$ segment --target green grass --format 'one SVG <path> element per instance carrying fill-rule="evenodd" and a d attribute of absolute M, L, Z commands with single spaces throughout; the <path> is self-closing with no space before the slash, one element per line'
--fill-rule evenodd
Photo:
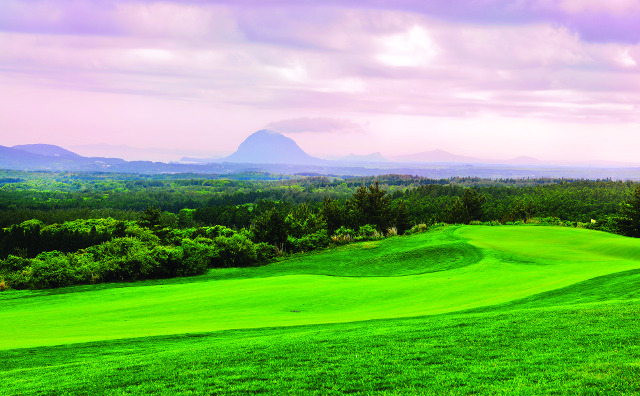
<path fill-rule="evenodd" d="M 544 227 L 447 227 L 423 234 L 352 245 L 317 253 L 304 254 L 260 268 L 216 270 L 203 277 L 133 284 L 70 288 L 52 292 L 8 292 L 0 294 L 0 388 L 3 394 L 87 394 L 192 393 L 196 394 L 260 392 L 302 394 L 378 393 L 399 394 L 640 394 L 640 240 L 579 229 Z"/>

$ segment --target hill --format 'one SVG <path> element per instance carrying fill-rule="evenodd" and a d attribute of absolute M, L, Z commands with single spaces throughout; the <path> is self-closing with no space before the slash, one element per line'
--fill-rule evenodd
<path fill-rule="evenodd" d="M 153 283 L 120 289 L 110 288 L 87 290 L 70 299 L 61 294 L 42 294 L 25 306 L 20 299 L 4 301 L 0 313 L 13 326 L 0 329 L 0 349 L 9 347 L 47 345 L 128 337 L 210 331 L 238 328 L 340 322 L 445 313 L 502 303 L 563 287 L 598 276 L 640 268 L 640 240 L 593 231 L 548 227 L 479 227 L 447 228 L 435 232 L 346 246 L 324 252 L 308 254 L 258 268 L 212 270 L 208 278 L 192 283 L 173 283 L 163 287 Z M 126 312 L 116 307 L 133 304 Z M 202 311 L 210 312 L 211 316 L 201 317 Z M 36 326 L 34 320 L 47 326 Z"/>
<path fill-rule="evenodd" d="M 39 154 L 4 146 L 0 146 L 0 168 L 9 169 L 18 169 L 22 170 L 33 169 L 41 169 L 51 165 L 51 160 L 49 157 Z"/>
<path fill-rule="evenodd" d="M 446 227 L 428 233 L 357 244 L 295 257 L 258 268 L 216 270 L 204 277 L 129 284 L 80 287 L 44 292 L 10 292 L 0 294 L 0 313 L 10 326 L 1 327 L 0 374 L 4 392 L 11 394 L 245 394 L 249 393 L 342 394 L 576 394 L 637 394 L 640 384 L 637 318 L 640 313 L 638 240 L 579 229 L 542 227 Z M 49 344 L 61 344 L 55 347 L 36 347 Z"/>
<path fill-rule="evenodd" d="M 126 161 L 116 158 L 90 157 L 84 157 L 63 148 L 59 146 L 46 144 L 29 144 L 27 145 L 18 145 L 11 147 L 0 146 L 0 168 L 9 169 L 25 170 L 84 171 L 100 171 L 109 170 L 112 166 L 123 165 Z"/>
<path fill-rule="evenodd" d="M 338 162 L 353 163 L 375 163 L 388 162 L 388 160 L 382 156 L 381 152 L 377 152 L 366 155 L 357 155 L 352 153 L 346 156 L 340 157 L 331 157 L 330 159 Z"/>
<path fill-rule="evenodd" d="M 245 394 L 249 393 L 340 394 L 577 394 L 637 394 L 640 387 L 640 355 L 637 319 L 639 314 L 640 240 L 575 228 L 466 226 L 440 228 L 426 233 L 362 243 L 294 257 L 257 268 L 212 270 L 207 276 L 130 284 L 85 286 L 52 291 L 0 292 L 0 314 L 7 326 L 0 327 L 0 379 L 7 394 Z"/>
<path fill-rule="evenodd" d="M 11 147 L 14 149 L 24 151 L 29 153 L 36 154 L 48 157 L 64 157 L 76 159 L 78 158 L 82 158 L 81 156 L 75 153 L 58 146 L 54 145 L 46 144 L 28 144 L 26 145 L 18 145 Z"/>
<path fill-rule="evenodd" d="M 263 129 L 252 134 L 243 141 L 239 146 L 236 152 L 225 158 L 218 160 L 218 162 L 246 163 L 257 164 L 283 164 L 306 165 L 322 164 L 327 161 L 310 156 L 300 148 L 294 140 L 274 131 Z"/>
<path fill-rule="evenodd" d="M 436 163 L 481 163 L 486 161 L 478 158 L 458 155 L 442 150 L 438 149 L 404 156 L 393 157 L 394 160 L 400 162 Z"/>

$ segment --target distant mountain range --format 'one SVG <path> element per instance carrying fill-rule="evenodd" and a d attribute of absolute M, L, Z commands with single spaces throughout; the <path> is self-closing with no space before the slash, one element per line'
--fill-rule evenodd
<path fill-rule="evenodd" d="M 640 179 L 640 168 L 635 168 L 631 165 L 602 162 L 593 163 L 554 165 L 529 157 L 520 157 L 505 161 L 497 161 L 457 155 L 441 150 L 436 150 L 387 159 L 379 153 L 338 157 L 328 160 L 310 156 L 299 147 L 293 139 L 271 130 L 260 130 L 247 137 L 233 154 L 223 158 L 183 158 L 182 163 L 171 163 L 144 161 L 128 161 L 118 158 L 96 157 L 85 157 L 58 146 L 46 144 L 32 144 L 9 147 L 0 146 L 0 169 L 31 170 L 139 173 L 189 173 L 214 174 L 266 172 L 273 174 L 335 175 L 372 176 L 391 173 L 408 174 L 437 178 L 460 176 L 473 176 L 493 178 L 502 177 L 559 177 Z"/>
<path fill-rule="evenodd" d="M 11 147 L 0 146 L 0 168 L 8 169 L 29 170 L 62 170 L 95 171 L 105 170 L 112 166 L 125 163 L 126 161 L 116 158 L 90 157 L 84 157 L 65 149 L 55 145 L 43 144 L 29 144 L 27 145 L 19 145 Z"/>
<path fill-rule="evenodd" d="M 340 157 L 332 157 L 328 159 L 339 162 L 352 163 L 374 163 L 389 162 L 380 152 L 370 154 L 366 155 L 357 155 L 352 153 L 346 156 Z"/>

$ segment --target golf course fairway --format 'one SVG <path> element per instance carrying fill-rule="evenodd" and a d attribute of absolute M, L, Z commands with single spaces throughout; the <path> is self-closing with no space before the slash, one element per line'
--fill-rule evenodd
<path fill-rule="evenodd" d="M 403 318 L 448 313 L 502 304 L 577 284 L 591 279 L 640 268 L 640 240 L 585 229 L 533 226 L 449 226 L 435 229 L 425 233 L 354 244 L 296 256 L 256 268 L 212 270 L 209 274 L 200 277 L 149 282 L 75 287 L 50 291 L 11 291 L 0 293 L 0 316 L 7 325 L 0 327 L 0 350 L 27 348 L 130 338 L 213 332 L 223 330 L 354 322 L 375 319 Z"/>

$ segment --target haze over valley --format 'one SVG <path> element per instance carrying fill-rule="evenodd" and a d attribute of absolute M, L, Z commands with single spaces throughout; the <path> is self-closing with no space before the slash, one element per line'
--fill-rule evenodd
<path fill-rule="evenodd" d="M 522 177 L 559 177 L 601 179 L 640 179 L 640 169 L 637 165 L 611 162 L 597 163 L 546 163 L 526 156 L 501 162 L 485 159 L 461 156 L 439 150 L 386 159 L 379 153 L 361 156 L 352 155 L 330 159 L 323 159 L 311 156 L 301 149 L 293 139 L 271 130 L 260 130 L 248 136 L 231 155 L 219 158 L 194 158 L 184 157 L 178 162 L 126 161 L 119 158 L 85 157 L 55 145 L 39 144 L 0 147 L 0 168 L 21 170 L 92 171 L 151 173 L 188 173 L 221 174 L 253 171 L 284 174 L 308 174 L 354 176 L 377 175 L 396 173 L 438 178 L 469 176 L 493 178 Z"/>

